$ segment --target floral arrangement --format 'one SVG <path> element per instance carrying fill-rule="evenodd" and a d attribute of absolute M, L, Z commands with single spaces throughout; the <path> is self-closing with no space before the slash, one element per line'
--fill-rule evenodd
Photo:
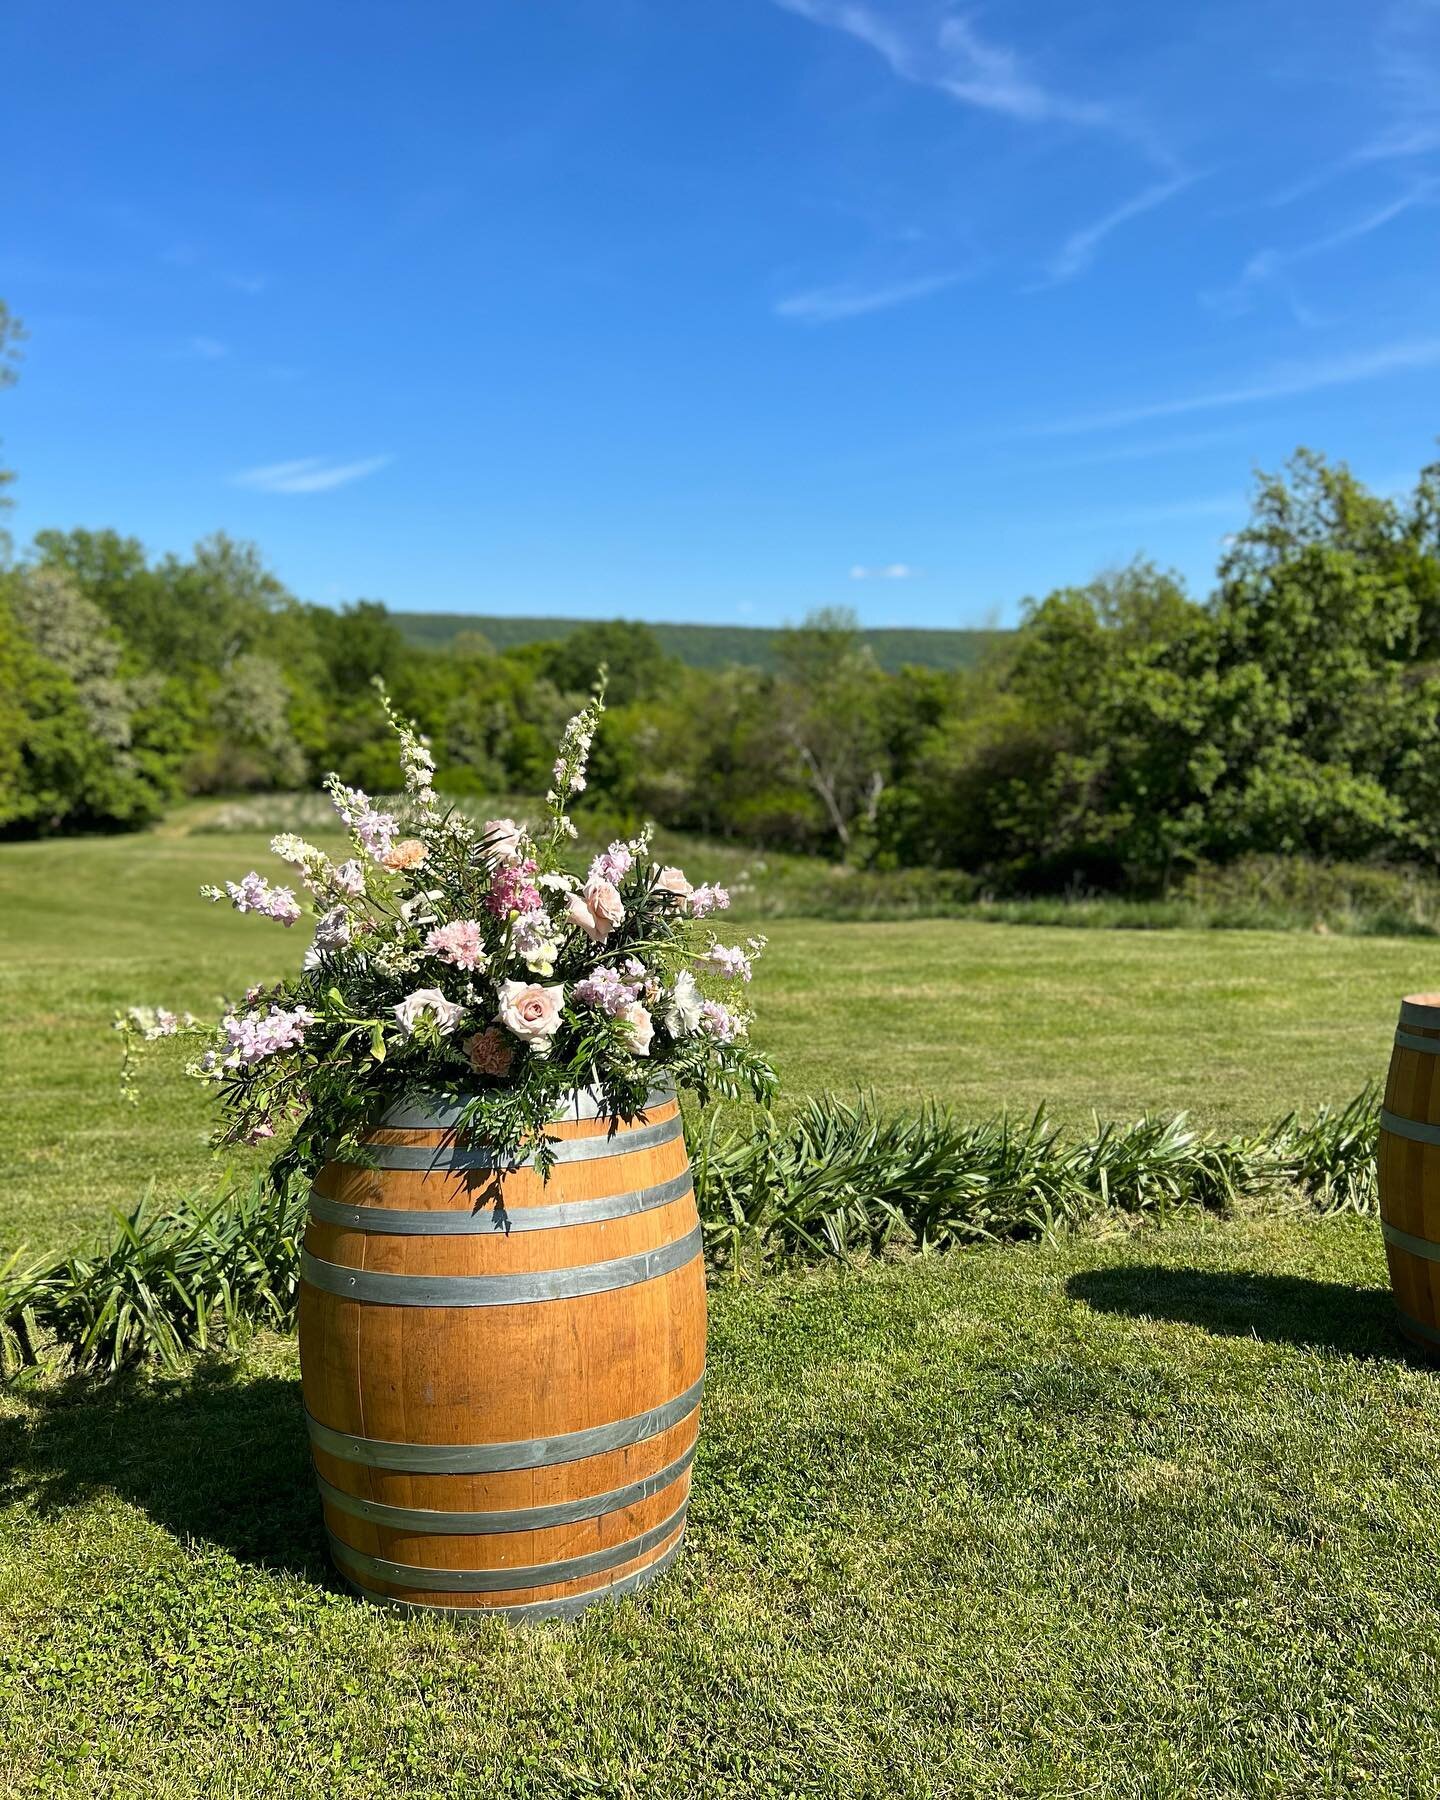
<path fill-rule="evenodd" d="M 775 1074 L 746 1039 L 751 1016 L 739 999 L 764 940 L 722 944 L 709 921 L 730 904 L 723 887 L 691 884 L 682 871 L 651 860 L 649 831 L 609 845 L 581 874 L 564 865 L 577 829 L 565 809 L 585 787 L 587 755 L 604 708 L 604 670 L 592 700 L 565 728 L 539 832 L 505 817 L 477 824 L 439 798 L 427 741 L 379 695 L 399 742 L 405 796 L 388 811 L 332 775 L 324 784 L 353 852 L 340 863 L 294 833 L 275 837 L 270 848 L 295 874 L 278 885 L 254 871 L 201 894 L 289 929 L 313 918 L 313 937 L 295 974 L 273 986 L 254 986 L 212 1027 L 158 1008 L 132 1008 L 116 1021 L 126 1038 L 126 1091 L 140 1046 L 164 1037 L 204 1038 L 208 1045 L 186 1071 L 216 1087 L 225 1118 L 217 1141 L 253 1143 L 289 1134 L 271 1169 L 278 1185 L 338 1154 L 358 1155 L 358 1140 L 397 1099 L 440 1096 L 463 1107 L 457 1130 L 507 1157 L 530 1153 L 548 1174 L 546 1124 L 581 1087 L 597 1089 L 605 1112 L 627 1121 L 643 1110 L 659 1069 L 679 1088 L 769 1099 Z"/>

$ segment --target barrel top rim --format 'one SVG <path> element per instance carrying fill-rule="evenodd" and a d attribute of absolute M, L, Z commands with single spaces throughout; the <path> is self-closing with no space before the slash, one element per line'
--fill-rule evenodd
<path fill-rule="evenodd" d="M 416 1085 L 397 1095 L 377 1122 L 380 1128 L 447 1129 L 454 1126 L 466 1107 L 481 1096 L 482 1091 L 445 1090 Z M 614 1118 L 606 1109 L 598 1086 L 582 1083 L 557 1100 L 549 1121 L 551 1125 Z M 652 1075 L 644 1110 L 633 1116 L 644 1120 L 648 1109 L 677 1100 L 675 1083 L 661 1070 Z"/>
<path fill-rule="evenodd" d="M 1429 1008 L 1440 1014 L 1440 991 L 1426 991 L 1403 995 L 1402 1003 L 1409 1006 L 1417 1006 Z"/>

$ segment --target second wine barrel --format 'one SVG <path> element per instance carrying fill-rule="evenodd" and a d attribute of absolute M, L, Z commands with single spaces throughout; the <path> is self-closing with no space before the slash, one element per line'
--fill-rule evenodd
<path fill-rule="evenodd" d="M 674 1560 L 683 1539 L 704 1372 L 706 1308 L 701 1236 L 677 1100 L 662 1090 L 632 1122 L 601 1118 L 595 1096 L 582 1093 L 551 1130 L 557 1161 L 546 1184 L 532 1164 L 500 1167 L 484 1146 L 456 1140 L 456 1109 L 437 1102 L 394 1109 L 367 1142 L 365 1163 L 329 1163 L 316 1180 L 302 1258 L 299 1315 L 302 1379 L 310 1439 L 333 1557 L 341 1574 L 366 1595 L 392 1605 L 534 1618 L 568 1614 L 644 1585 Z"/>
<path fill-rule="evenodd" d="M 1440 1356 L 1440 993 L 1410 995 L 1402 1001 L 1381 1114 L 1377 1167 L 1381 1224 L 1399 1323 L 1406 1336 L 1431 1356 Z"/>

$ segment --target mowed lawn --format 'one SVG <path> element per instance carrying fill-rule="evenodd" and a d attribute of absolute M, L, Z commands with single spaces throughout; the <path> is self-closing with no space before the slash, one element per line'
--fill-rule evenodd
<path fill-rule="evenodd" d="M 1119 932 L 1002 926 L 953 920 L 892 924 L 837 924 L 783 919 L 768 926 L 772 944 L 756 979 L 757 1039 L 775 1058 L 787 1095 L 872 1088 L 884 1105 L 903 1108 L 933 1097 L 972 1117 L 1045 1106 L 1063 1121 L 1188 1110 L 1200 1124 L 1228 1129 L 1259 1125 L 1293 1108 L 1343 1100 L 1383 1072 L 1400 994 L 1440 982 L 1440 950 L 1422 942 L 1257 933 Z M 199 900 L 198 886 L 254 867 L 276 869 L 263 837 L 152 836 L 0 846 L 0 1244 L 50 1248 L 86 1237 L 114 1206 L 131 1207 L 152 1179 L 162 1194 L 220 1178 L 207 1147 L 210 1115 L 205 1092 L 182 1076 L 172 1055 L 144 1085 L 138 1109 L 118 1098 L 118 1042 L 108 1027 L 115 1009 L 141 1001 L 213 1014 L 221 997 L 294 968 L 304 937 Z"/>
<path fill-rule="evenodd" d="M 686 1554 L 651 1591 L 571 1624 L 462 1626 L 377 1612 L 343 1592 L 330 1573 L 307 1458 L 293 1341 L 268 1335 L 173 1378 L 35 1383 L 0 1391 L 0 1794 L 140 1800 L 374 1800 L 608 1797 L 867 1800 L 1166 1799 L 1440 1794 L 1440 1378 L 1399 1349 L 1373 1220 L 1271 1214 L 791 1276 L 714 1290 L 705 1416 Z M 789 1093 L 867 1085 L 894 1107 L 936 1095 L 970 1115 L 1046 1104 L 1061 1118 L 1185 1108 L 1225 1129 L 1352 1092 L 1383 1069 L 1399 994 L 1434 981 L 1425 945 L 1242 934 L 1105 933 L 963 924 L 838 925 L 780 922 L 754 998 Z M 299 955 L 299 938 L 199 903 L 198 883 L 260 863 L 261 840 L 153 838 L 0 848 L 4 1174 L 0 1243 L 82 1241 L 143 1187 L 212 1182 L 204 1096 L 173 1075 L 156 1081 L 137 1112 L 118 1103 L 109 1012 L 137 998 L 200 1008 Z"/>
<path fill-rule="evenodd" d="M 458 1625 L 381 1614 L 340 1591 L 329 1573 L 306 1455 L 293 1344 L 272 1339 L 178 1380 L 0 1395 L 0 1793 L 133 1800 L 344 1800 L 588 1796 L 989 1800 L 1028 1795 L 1114 1800 L 1440 1793 L 1439 1386 L 1397 1352 L 1372 1222 L 1278 1221 L 1176 1226 L 1133 1239 L 956 1255 L 909 1266 L 782 1279 L 714 1294 L 706 1409 L 686 1554 L 646 1595 L 567 1625 Z"/>

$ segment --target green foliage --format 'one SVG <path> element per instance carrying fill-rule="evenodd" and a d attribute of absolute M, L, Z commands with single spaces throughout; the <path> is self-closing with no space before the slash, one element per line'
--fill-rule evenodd
<path fill-rule="evenodd" d="M 157 1211 L 147 1195 L 128 1215 L 116 1215 L 116 1234 L 107 1246 L 25 1267 L 16 1256 L 0 1270 L 0 1369 L 8 1373 L 35 1364 L 46 1351 L 72 1367 L 115 1372 L 148 1358 L 172 1368 L 188 1353 L 232 1342 L 255 1327 L 288 1327 L 293 1320 L 304 1219 L 304 1189 L 277 1192 L 271 1184 L 257 1182 L 245 1189 L 226 1188 L 218 1197 L 184 1199 Z"/>
<path fill-rule="evenodd" d="M 173 790 L 143 756 L 145 689 L 118 683 L 102 671 L 116 667 L 102 634 L 90 640 L 62 638 L 62 654 L 85 647 L 75 664 L 75 676 L 45 654 L 17 615 L 17 603 L 34 597 L 20 574 L 0 580 L 0 765 L 0 829 L 36 833 L 143 824 L 158 817 Z M 47 601 L 61 602 L 63 590 L 45 593 Z"/>
<path fill-rule="evenodd" d="M 1026 1123 L 1006 1117 L 964 1124 L 933 1103 L 910 1115 L 884 1116 L 869 1099 L 848 1104 L 832 1095 L 813 1096 L 783 1121 L 766 1111 L 724 1137 L 713 1112 L 695 1146 L 695 1190 L 712 1268 L 738 1273 L 772 1264 L 946 1250 L 989 1242 L 1018 1242 L 1075 1230 L 1105 1212 L 1157 1219 L 1182 1206 L 1225 1212 L 1240 1201 L 1288 1196 L 1326 1211 L 1373 1211 L 1379 1096 L 1369 1088 L 1337 1112 L 1323 1107 L 1307 1121 L 1290 1115 L 1265 1132 L 1228 1137 L 1198 1132 L 1181 1117 L 1101 1124 L 1073 1139 L 1049 1124 L 1041 1109 Z M 150 1357 L 171 1368 L 188 1352 L 231 1341 L 257 1327 L 289 1329 L 293 1323 L 307 1181 L 228 1188 L 208 1204 L 189 1199 L 156 1213 L 142 1200 L 103 1249 L 24 1267 L 16 1256 L 0 1269 L 0 1370 L 10 1373 L 50 1360 L 112 1373 Z"/>
<path fill-rule="evenodd" d="M 755 1262 L 953 1248 L 983 1240 L 1011 1242 L 1075 1228 L 1105 1211 L 1154 1216 L 1181 1205 L 1225 1210 L 1238 1201 L 1290 1193 L 1327 1209 L 1372 1210 L 1379 1096 L 1369 1088 L 1337 1113 L 1323 1107 L 1306 1122 L 1292 1114 L 1262 1133 L 1228 1138 L 1191 1129 L 1182 1116 L 1120 1125 L 1096 1122 L 1090 1134 L 1071 1139 L 1047 1122 L 1042 1108 L 1026 1123 L 1007 1118 L 964 1124 L 934 1103 L 914 1115 L 882 1116 L 870 1099 L 848 1104 L 830 1095 L 810 1098 L 782 1122 L 771 1115 L 724 1138 L 712 1117 L 694 1156 L 696 1189 L 712 1258 L 737 1270 Z"/>
<path fill-rule="evenodd" d="M 1143 562 L 1037 604 L 983 685 L 971 676 L 966 693 L 921 746 L 907 791 L 881 812 L 881 839 L 898 860 L 960 863 L 1012 892 L 1073 885 L 1162 893 L 1189 867 L 1264 852 L 1330 858 L 1435 861 L 1440 683 L 1427 662 L 1437 642 L 1436 468 L 1425 470 L 1408 505 L 1373 497 L 1343 468 L 1301 451 L 1284 475 L 1260 477 L 1251 521 L 1226 551 L 1214 596 L 1203 604 L 1188 598 L 1174 578 Z"/>
<path fill-rule="evenodd" d="M 846 612 L 824 612 L 782 632 L 730 634 L 621 622 L 483 620 L 484 632 L 362 601 L 338 612 L 301 604 L 266 569 L 254 549 L 219 537 L 157 562 L 115 531 L 41 532 L 25 567 L 6 578 L 12 609 L 38 653 L 82 694 L 10 665 L 0 700 L 32 747 L 29 797 L 14 752 L 0 822 L 13 832 L 141 823 L 174 795 L 294 788 L 332 771 L 370 791 L 395 789 L 400 771 L 363 693 L 377 674 L 431 739 L 441 791 L 462 796 L 531 790 L 546 783 L 550 745 L 600 659 L 611 667 L 613 697 L 579 813 L 624 836 L 643 822 L 776 851 L 816 853 L 883 874 L 915 866 L 961 871 L 1000 901 L 1081 891 L 1170 901 L 1194 871 L 1261 855 L 1438 867 L 1440 851 L 1440 464 L 1422 471 L 1408 500 L 1374 497 L 1344 467 L 1302 450 L 1284 472 L 1259 477 L 1251 520 L 1225 550 L 1210 597 L 1192 598 L 1174 576 L 1142 560 L 1029 604 L 1019 631 L 969 635 L 965 657 L 930 656 L 917 633 L 906 649 L 932 666 L 895 666 L 897 636 L 863 631 Z M 66 665 L 73 634 L 39 632 L 18 604 L 25 591 L 60 594 L 103 624 L 86 639 L 108 657 L 103 694 Z M 754 638 L 740 660 L 731 639 Z"/>
<path fill-rule="evenodd" d="M 408 644 L 423 650 L 456 651 L 464 638 L 479 633 L 488 648 L 500 652 L 531 645 L 556 643 L 576 632 L 594 630 L 592 621 L 562 618 L 456 613 L 404 612 L 393 615 Z M 761 627 L 696 625 L 659 622 L 646 625 L 667 657 L 694 670 L 715 674 L 734 666 L 773 674 L 777 669 L 780 631 Z M 864 628 L 862 635 L 878 666 L 889 674 L 912 668 L 946 673 L 968 668 L 982 661 L 993 644 L 1006 640 L 1008 632 L 988 629 L 879 628 Z"/>

